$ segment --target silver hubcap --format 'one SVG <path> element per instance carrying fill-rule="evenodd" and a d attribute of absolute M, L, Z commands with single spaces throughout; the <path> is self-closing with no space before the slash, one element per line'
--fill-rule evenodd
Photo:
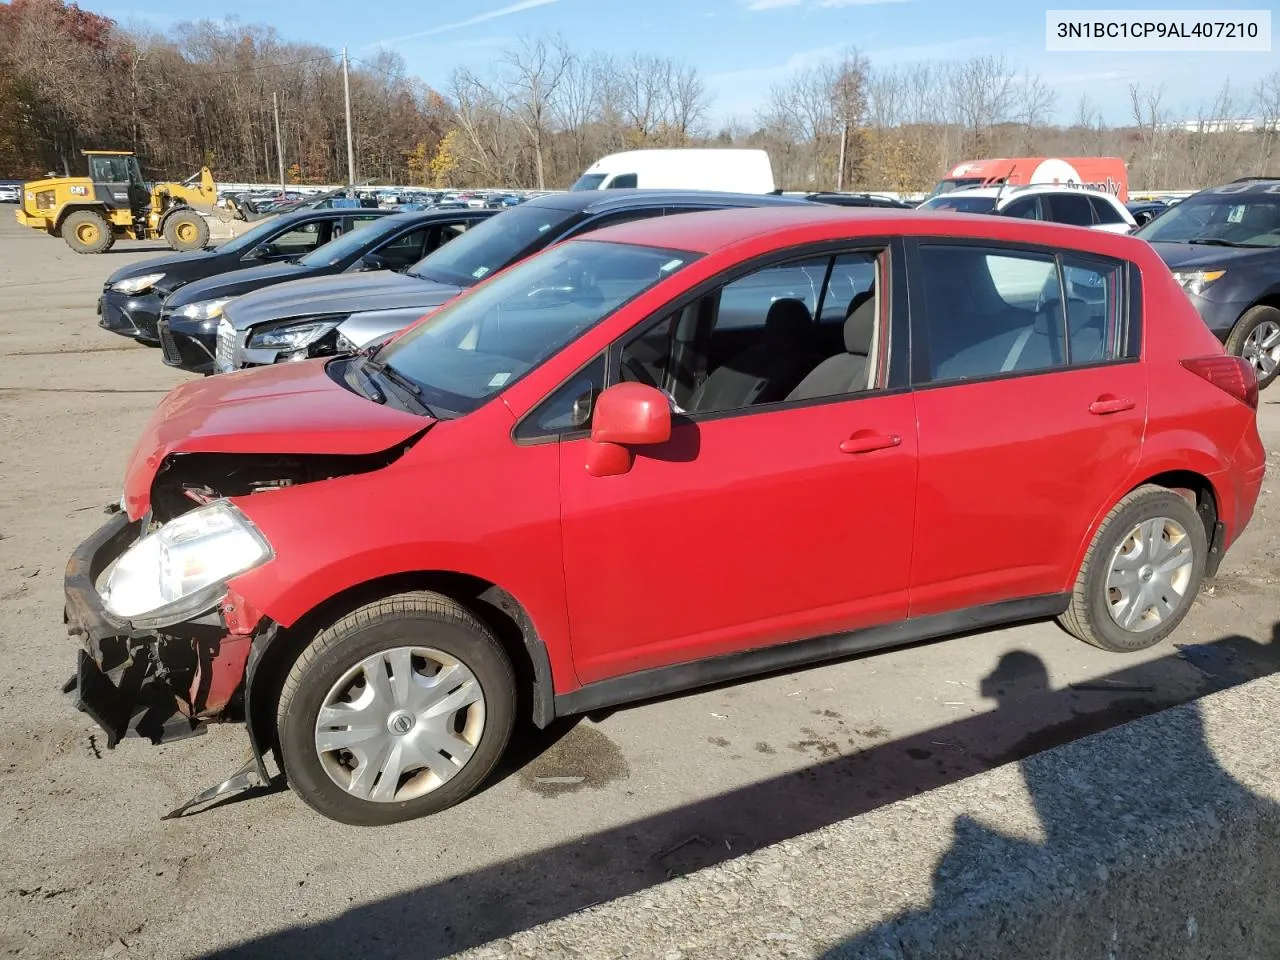
<path fill-rule="evenodd" d="M 314 731 L 318 757 L 331 779 L 350 795 L 372 802 L 406 801 L 427 794 L 453 778 L 470 759 L 484 731 L 486 706 L 480 684 L 470 669 L 455 657 L 428 647 L 398 647 L 371 655 L 348 670 L 329 690 L 320 709 Z"/>
<path fill-rule="evenodd" d="M 1241 355 L 1253 365 L 1260 379 L 1272 375 L 1280 364 L 1280 325 L 1272 321 L 1263 321 L 1246 338 Z"/>
<path fill-rule="evenodd" d="M 1108 608 L 1113 619 L 1123 630 L 1138 633 L 1155 628 L 1177 614 L 1187 600 L 1187 592 L 1191 582 L 1194 557 L 1191 539 L 1184 528 L 1172 519 L 1161 517 L 1136 524 L 1113 554 L 1107 582 Z"/>

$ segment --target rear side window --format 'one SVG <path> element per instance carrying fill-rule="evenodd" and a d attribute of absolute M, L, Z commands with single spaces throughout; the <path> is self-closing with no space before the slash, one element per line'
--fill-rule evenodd
<path fill-rule="evenodd" d="M 1123 264 L 1115 261 L 1039 252 L 952 245 L 932 244 L 919 247 L 919 280 L 924 292 L 928 363 L 917 367 L 917 379 L 950 381 L 1034 372 L 1122 358 L 1125 289 Z"/>
<path fill-rule="evenodd" d="M 1088 197 L 1098 224 L 1114 224 L 1125 223 L 1124 219 L 1112 204 L 1099 197 Z"/>
<path fill-rule="evenodd" d="M 1087 227 L 1093 225 L 1093 213 L 1088 196 L 1064 192 L 1044 196 L 1040 199 L 1049 209 L 1048 219 L 1060 223 Z"/>

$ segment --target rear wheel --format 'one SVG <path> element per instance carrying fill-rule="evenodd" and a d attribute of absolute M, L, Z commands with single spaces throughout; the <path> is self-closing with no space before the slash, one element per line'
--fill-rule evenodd
<path fill-rule="evenodd" d="M 202 216 L 193 210 L 182 209 L 174 212 L 166 218 L 163 229 L 164 238 L 172 249 L 179 251 L 189 251 L 203 249 L 208 242 L 210 233 L 208 224 Z"/>
<path fill-rule="evenodd" d="M 285 680 L 277 712 L 279 744 L 289 785 L 308 805 L 329 818 L 353 825 L 384 825 L 437 812 L 469 796 L 493 770 L 510 738 L 516 707 L 515 676 L 510 663 L 492 632 L 462 606 L 440 594 L 422 592 L 397 595 L 359 608 L 316 636 L 296 661 Z"/>
<path fill-rule="evenodd" d="M 1248 360 L 1254 368 L 1260 390 L 1272 383 L 1280 372 L 1280 309 L 1261 304 L 1245 312 L 1237 322 L 1226 342 L 1227 351 Z"/>
<path fill-rule="evenodd" d="M 112 228 L 102 215 L 92 210 L 80 210 L 71 212 L 63 221 L 61 229 L 62 235 L 69 247 L 78 253 L 85 254 L 95 254 L 104 252 L 112 246 L 115 238 Z"/>
<path fill-rule="evenodd" d="M 1133 652 L 1153 646 L 1168 636 L 1186 615 L 1200 588 L 1208 552 L 1208 541 L 1202 519 L 1181 495 L 1162 487 L 1146 485 L 1128 494 L 1110 512 L 1096 533 L 1077 578 L 1070 607 L 1058 620 L 1074 636 L 1106 651 Z"/>

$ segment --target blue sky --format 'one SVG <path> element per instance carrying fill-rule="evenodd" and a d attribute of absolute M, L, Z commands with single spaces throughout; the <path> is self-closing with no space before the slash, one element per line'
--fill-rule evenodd
<path fill-rule="evenodd" d="M 1045 9 L 1068 7 L 1064 1 L 1031 5 L 1020 0 L 991 0 L 975 5 L 946 0 L 516 0 L 385 0 L 354 8 L 348 0 L 307 0 L 304 16 L 292 0 L 221 0 L 204 8 L 208 16 L 272 24 L 287 38 L 349 47 L 353 56 L 368 56 L 380 43 L 401 53 L 411 71 L 433 86 L 443 87 L 455 65 L 483 66 L 521 34 L 559 33 L 576 49 L 623 53 L 635 50 L 681 57 L 699 66 L 715 99 L 713 120 L 752 116 L 772 86 L 795 67 L 831 56 L 847 45 L 855 46 L 879 66 L 1003 53 L 1018 68 L 1031 68 L 1057 89 L 1059 120 L 1069 120 L 1082 93 L 1087 93 L 1111 123 L 1129 120 L 1128 84 L 1165 84 L 1165 104 L 1188 118 L 1230 78 L 1238 95 L 1247 96 L 1261 76 L 1280 67 L 1280 53 L 1047 53 L 1044 48 Z M 118 8 L 89 0 L 81 5 L 125 22 L 145 23 L 163 29 L 178 21 L 165 0 L 128 0 Z M 1172 4 L 1128 0 L 1110 7 L 1166 9 Z M 1245 1 L 1231 6 L 1267 8 L 1269 4 Z M 1200 9 L 1222 5 L 1222 0 L 1201 0 Z M 1086 2 L 1083 9 L 1105 6 Z"/>

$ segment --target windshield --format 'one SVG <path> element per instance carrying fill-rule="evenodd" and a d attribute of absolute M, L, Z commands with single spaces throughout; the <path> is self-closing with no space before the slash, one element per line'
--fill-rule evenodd
<path fill-rule="evenodd" d="M 950 194 L 936 197 L 921 204 L 919 210 L 945 211 L 967 213 L 992 213 L 995 208 L 995 198 L 982 196 L 967 196 Z"/>
<path fill-rule="evenodd" d="M 1150 242 L 1219 242 L 1226 245 L 1254 246 L 1259 247 L 1280 246 L 1280 196 L 1261 194 L 1249 196 L 1234 194 L 1210 194 L 1190 198 L 1170 208 L 1134 234 Z"/>
<path fill-rule="evenodd" d="M 235 253 L 250 249 L 280 229 L 282 223 L 277 219 L 272 219 L 264 222 L 218 246 L 217 251 Z"/>
<path fill-rule="evenodd" d="M 578 191 L 597 190 L 609 174 L 601 173 L 599 174 L 585 174 L 578 179 L 570 188 L 571 192 Z"/>
<path fill-rule="evenodd" d="M 385 221 L 371 225 L 361 225 L 316 248 L 296 261 L 304 267 L 332 266 L 355 255 L 395 230 L 401 223 Z"/>
<path fill-rule="evenodd" d="M 374 355 L 373 369 L 381 365 L 421 387 L 420 401 L 436 416 L 450 417 L 468 413 L 613 312 L 617 307 L 677 272 L 697 256 L 689 253 L 597 241 L 578 241 L 555 246 L 445 306 Z"/>
<path fill-rule="evenodd" d="M 510 209 L 474 227 L 421 260 L 408 271 L 410 276 L 437 282 L 468 287 L 552 242 L 560 234 L 562 226 L 579 215 L 577 211 L 523 206 Z"/>

